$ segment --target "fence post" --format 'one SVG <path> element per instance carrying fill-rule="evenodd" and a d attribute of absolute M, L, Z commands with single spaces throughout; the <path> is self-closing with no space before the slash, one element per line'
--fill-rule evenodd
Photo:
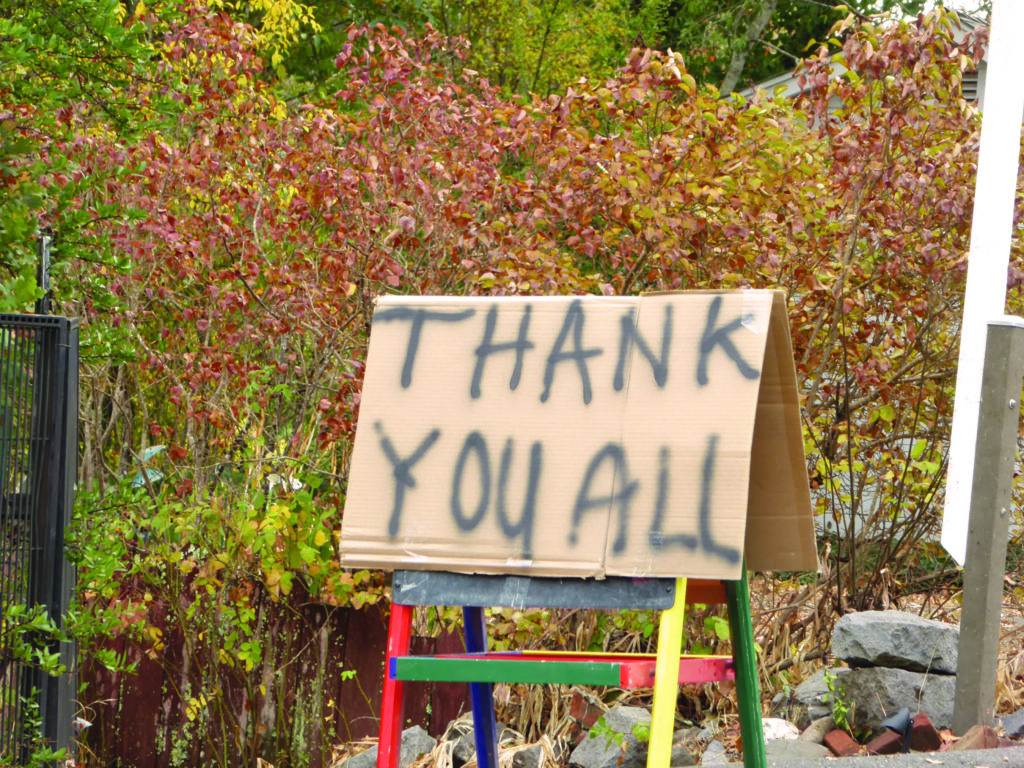
<path fill-rule="evenodd" d="M 52 234 L 49 229 L 44 229 L 37 237 L 37 286 L 42 292 L 41 297 L 35 302 L 35 314 L 49 315 L 51 310 L 50 285 L 50 271 Z"/>
<path fill-rule="evenodd" d="M 1010 499 L 1016 457 L 1021 392 L 1024 379 L 1024 318 L 1005 317 L 988 323 L 970 503 L 967 547 L 964 571 L 953 728 L 960 735 L 974 724 L 993 724 L 1003 587 L 1008 536 Z"/>

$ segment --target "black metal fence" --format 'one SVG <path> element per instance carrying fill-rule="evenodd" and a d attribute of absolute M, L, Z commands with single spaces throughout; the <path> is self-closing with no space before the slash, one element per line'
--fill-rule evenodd
<path fill-rule="evenodd" d="M 78 395 L 78 322 L 49 315 L 0 315 L 0 618 L 4 619 L 0 627 L 0 765 L 19 765 L 32 745 L 39 743 L 55 748 L 71 746 L 76 681 L 72 673 L 52 677 L 14 657 L 15 633 L 25 631 L 9 619 L 18 606 L 43 606 L 57 624 L 71 598 L 74 577 L 64 552 L 64 531 L 70 519 L 76 471 Z M 50 652 L 61 652 L 66 669 L 74 669 L 73 648 L 65 643 L 50 646 Z"/>

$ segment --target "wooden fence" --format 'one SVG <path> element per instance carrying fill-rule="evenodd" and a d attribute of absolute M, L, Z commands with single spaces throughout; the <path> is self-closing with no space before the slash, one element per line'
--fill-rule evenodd
<path fill-rule="evenodd" d="M 232 690 L 228 698 L 240 717 L 260 717 L 268 727 L 261 736 L 261 755 L 277 768 L 321 768 L 330 764 L 331 753 L 339 743 L 376 736 L 386 634 L 386 611 L 378 605 L 360 609 L 328 609 L 314 605 L 299 609 L 306 614 L 306 636 L 298 638 L 302 656 L 287 666 L 273 688 L 278 693 L 247 705 L 242 690 Z M 209 757 L 187 748 L 180 734 L 194 727 L 173 676 L 182 676 L 182 639 L 170 634 L 158 661 L 133 651 L 122 641 L 111 644 L 111 650 L 128 653 L 139 665 L 134 675 L 115 674 L 95 665 L 82 668 L 84 716 L 91 722 L 78 758 L 88 766 L 117 766 L 123 768 L 160 768 L 213 764 Z M 455 684 L 413 684 L 407 687 L 406 722 L 422 724 L 432 735 L 439 735 L 450 721 L 467 709 L 466 686 Z M 415 653 L 462 652 L 463 645 L 460 637 L 447 635 L 436 638 L 416 638 L 413 649 Z M 297 707 L 302 705 L 320 714 L 299 725 L 304 749 L 295 748 Z M 323 683 L 314 694 L 317 700 L 310 702 L 310 681 L 318 677 Z M 308 755 L 308 761 L 283 759 L 281 755 Z M 287 723 L 274 713 L 287 713 Z M 315 636 L 307 629 L 318 626 Z M 245 762 L 239 755 L 237 766 Z"/>

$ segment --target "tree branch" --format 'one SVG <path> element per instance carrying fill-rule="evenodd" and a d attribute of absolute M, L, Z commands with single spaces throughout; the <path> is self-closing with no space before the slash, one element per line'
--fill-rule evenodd
<path fill-rule="evenodd" d="M 722 96 L 730 94 L 735 88 L 743 72 L 751 45 L 761 37 L 775 10 L 778 0 L 761 0 L 760 6 L 749 25 L 744 39 L 738 48 L 734 51 L 727 70 L 719 90 Z"/>

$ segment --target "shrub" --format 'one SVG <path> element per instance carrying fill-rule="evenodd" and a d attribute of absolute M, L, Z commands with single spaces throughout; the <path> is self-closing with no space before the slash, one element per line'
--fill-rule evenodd
<path fill-rule="evenodd" d="M 127 86 L 139 107 L 171 102 L 173 119 L 131 136 L 105 130 L 102 116 L 82 106 L 68 112 L 71 131 L 52 148 L 76 159 L 75 174 L 54 171 L 42 181 L 63 190 L 89 178 L 91 191 L 43 212 L 58 237 L 94 242 L 102 258 L 72 263 L 60 289 L 63 306 L 86 321 L 82 377 L 83 461 L 77 544 L 84 610 L 79 633 L 85 653 L 118 669 L 143 652 L 169 669 L 174 759 L 224 765 L 261 756 L 278 765 L 304 765 L 325 707 L 314 682 L 299 700 L 287 688 L 297 651 L 328 630 L 328 618 L 308 619 L 310 605 L 331 609 L 376 603 L 386 591 L 381 574 L 341 572 L 335 553 L 373 298 L 383 293 L 604 294 L 691 288 L 785 287 L 801 379 L 810 477 L 823 527 L 823 576 L 817 585 L 784 585 L 789 599 L 817 601 L 820 611 L 800 614 L 790 606 L 770 615 L 763 644 L 766 660 L 785 661 L 795 647 L 829 631 L 819 618 L 896 599 L 935 530 L 948 433 L 979 116 L 959 95 L 960 74 L 979 60 L 979 40 L 954 41 L 949 17 L 937 12 L 913 22 L 835 30 L 845 39 L 813 55 L 801 72 L 809 93 L 796 103 L 760 95 L 749 103 L 696 85 L 679 55 L 634 49 L 622 70 L 604 82 L 580 82 L 552 97 L 510 100 L 454 60 L 467 52 L 431 30 L 416 40 L 382 27 L 351 29 L 337 60 L 342 84 L 333 98 L 306 103 L 285 102 L 265 81 L 250 29 L 217 12 L 189 6 L 183 18 L 162 27 L 154 73 Z M 651 622 L 640 615 L 634 628 L 612 622 L 562 625 L 564 641 L 602 646 Z M 500 617 L 501 633 L 516 633 L 531 620 Z M 111 651 L 111 632 L 122 634 L 131 654 Z M 64 222 L 85 220 L 91 228 L 64 230 Z M 848 68 L 832 77 L 834 60 Z"/>

